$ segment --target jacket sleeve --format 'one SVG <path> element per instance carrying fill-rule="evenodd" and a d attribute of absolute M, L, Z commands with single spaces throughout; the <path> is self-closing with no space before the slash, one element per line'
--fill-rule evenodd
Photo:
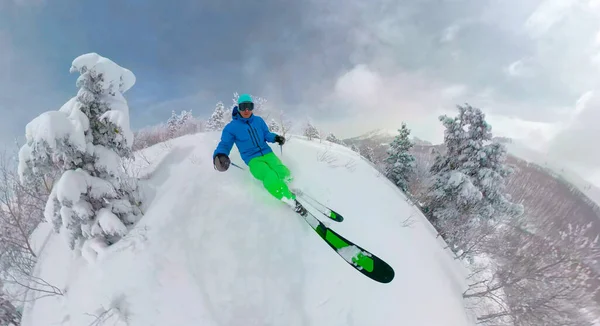
<path fill-rule="evenodd" d="M 235 137 L 233 133 L 231 132 L 229 128 L 225 128 L 222 132 L 221 139 L 218 145 L 213 154 L 213 160 L 216 155 L 220 153 L 229 156 L 231 150 L 234 143 Z"/>
<path fill-rule="evenodd" d="M 275 142 L 275 136 L 278 136 L 274 133 L 270 132 L 268 127 L 265 121 L 262 118 L 260 119 L 262 127 L 264 133 L 264 137 L 266 141 L 273 143 Z"/>

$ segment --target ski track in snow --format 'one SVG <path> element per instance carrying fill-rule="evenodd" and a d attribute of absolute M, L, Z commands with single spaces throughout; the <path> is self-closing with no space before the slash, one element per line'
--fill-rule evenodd
<path fill-rule="evenodd" d="M 140 172 L 149 177 L 144 182 L 148 199 L 144 206 L 145 216 L 128 236 L 101 255 L 97 264 L 90 265 L 68 249 L 60 235 L 52 235 L 45 246 L 38 268 L 40 275 L 52 283 L 67 290 L 67 296 L 45 298 L 27 306 L 23 326 L 52 325 L 88 325 L 94 320 L 85 313 L 94 313 L 118 298 L 124 298 L 120 308 L 129 326 L 168 325 L 329 325 L 409 325 L 413 326 L 448 325 L 475 325 L 464 310 L 461 296 L 466 272 L 451 257 L 431 226 L 415 208 L 406 203 L 404 195 L 355 153 L 340 146 L 305 140 L 298 136 L 289 139 L 280 155 L 278 145 L 272 147 L 296 176 L 294 185 L 336 210 L 346 218 L 343 223 L 327 223 L 337 232 L 385 260 L 396 270 L 396 277 L 389 285 L 374 282 L 352 268 L 311 229 L 304 220 L 285 205 L 273 199 L 249 173 L 233 167 L 225 174 L 213 170 L 211 156 L 220 133 L 207 133 L 183 137 L 145 150 L 153 165 L 138 160 Z M 317 157 L 325 151 L 336 158 L 335 162 L 318 161 Z M 415 222 L 411 227 L 402 227 L 403 220 L 413 214 Z M 235 148 L 231 155 L 232 161 L 244 166 Z M 41 243 L 48 232 L 39 232 Z"/>

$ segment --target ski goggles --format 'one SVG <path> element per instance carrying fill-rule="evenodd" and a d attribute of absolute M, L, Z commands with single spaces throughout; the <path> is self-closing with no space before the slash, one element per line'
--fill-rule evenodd
<path fill-rule="evenodd" d="M 240 112 L 243 111 L 250 110 L 248 111 L 253 111 L 254 107 L 254 103 L 250 102 L 244 102 L 239 104 L 238 105 L 238 109 Z"/>

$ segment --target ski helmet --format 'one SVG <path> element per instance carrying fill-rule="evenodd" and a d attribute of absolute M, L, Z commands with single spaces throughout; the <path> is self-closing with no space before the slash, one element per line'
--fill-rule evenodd
<path fill-rule="evenodd" d="M 238 99 L 238 104 L 246 102 L 253 102 L 252 97 L 248 94 L 241 94 Z"/>

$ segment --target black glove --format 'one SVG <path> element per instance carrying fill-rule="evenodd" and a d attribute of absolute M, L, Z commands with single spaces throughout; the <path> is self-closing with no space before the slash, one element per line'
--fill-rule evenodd
<path fill-rule="evenodd" d="M 220 153 L 214 157 L 214 165 L 215 169 L 221 172 L 223 172 L 227 171 L 230 165 L 230 160 L 228 156 L 224 154 Z"/>
<path fill-rule="evenodd" d="M 277 135 L 276 135 L 274 140 L 276 140 L 274 141 L 280 145 L 283 145 L 285 142 L 285 138 L 283 136 Z"/>

